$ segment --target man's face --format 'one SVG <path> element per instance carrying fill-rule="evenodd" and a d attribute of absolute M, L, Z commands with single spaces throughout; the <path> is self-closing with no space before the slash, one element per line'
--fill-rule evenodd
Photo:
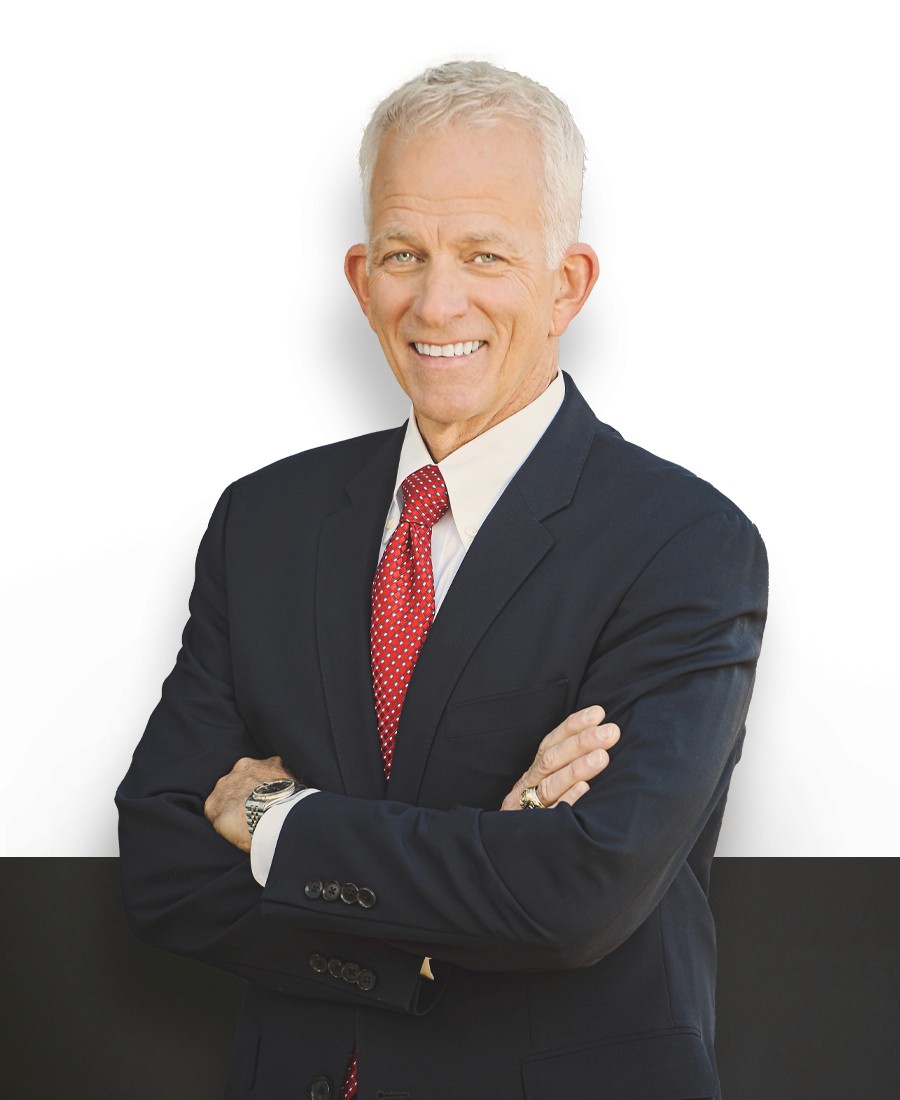
<path fill-rule="evenodd" d="M 557 307 L 566 283 L 565 263 L 552 271 L 547 269 L 539 211 L 544 187 L 539 141 L 519 124 L 502 122 L 490 128 L 455 126 L 405 139 L 389 132 L 383 139 L 372 179 L 370 243 L 368 271 L 361 245 L 349 251 L 346 271 L 397 380 L 412 400 L 419 426 L 432 451 L 448 452 L 530 403 L 556 374 L 556 339 L 574 312 Z"/>

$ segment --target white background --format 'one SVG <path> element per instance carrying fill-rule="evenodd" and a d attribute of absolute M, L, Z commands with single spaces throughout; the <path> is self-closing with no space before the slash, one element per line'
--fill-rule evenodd
<path fill-rule="evenodd" d="M 2 296 L 2 726 L 7 852 L 18 855 L 115 855 L 113 794 L 177 651 L 197 543 L 219 492 L 234 478 L 293 451 L 401 422 L 407 411 L 340 271 L 345 248 L 361 237 L 354 153 L 365 118 L 381 96 L 431 62 L 478 55 L 547 83 L 569 103 L 590 147 L 583 235 L 601 254 L 601 283 L 562 346 L 562 360 L 598 414 L 632 439 L 695 470 L 733 497 L 759 525 L 771 550 L 771 616 L 747 740 L 718 851 L 724 855 L 896 855 L 900 759 L 893 673 L 897 665 L 895 395 L 898 355 L 898 39 L 889 3 L 716 2 L 487 5 L 481 0 L 436 4 L 128 2 L 7 3 L 0 18 L 0 292 Z M 26 810 L 50 786 L 58 796 L 50 814 Z"/>

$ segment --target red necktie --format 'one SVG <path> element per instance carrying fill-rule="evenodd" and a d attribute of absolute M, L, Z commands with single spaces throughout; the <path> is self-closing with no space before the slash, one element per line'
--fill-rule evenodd
<path fill-rule="evenodd" d="M 403 703 L 412 672 L 434 617 L 435 601 L 431 548 L 432 525 L 449 509 L 449 499 L 443 478 L 436 465 L 428 465 L 408 476 L 402 483 L 404 502 L 399 522 L 385 548 L 373 582 L 370 642 L 376 713 L 385 777 L 390 777 L 395 740 Z M 340 1100 L 352 1100 L 357 1090 L 357 1056 L 354 1050 L 340 1092 Z"/>

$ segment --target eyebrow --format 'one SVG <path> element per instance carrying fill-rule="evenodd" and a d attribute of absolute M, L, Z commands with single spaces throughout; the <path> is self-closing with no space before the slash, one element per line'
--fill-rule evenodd
<path fill-rule="evenodd" d="M 388 241 L 409 242 L 413 241 L 414 235 L 400 227 L 389 227 L 370 239 L 369 246 L 373 249 L 379 249 L 385 245 Z"/>
<path fill-rule="evenodd" d="M 514 249 L 514 244 L 508 237 L 501 233 L 497 232 L 487 232 L 483 233 L 476 233 L 467 235 L 461 239 L 460 243 L 468 246 L 479 245 L 497 245 L 507 250 Z"/>
<path fill-rule="evenodd" d="M 459 245 L 471 247 L 479 245 L 488 246 L 498 246 L 506 250 L 515 250 L 515 245 L 508 237 L 501 233 L 494 231 L 486 231 L 467 234 L 458 240 Z M 389 226 L 370 240 L 370 247 L 374 252 L 380 249 L 390 242 L 396 242 L 414 244 L 418 241 L 417 234 L 400 226 Z"/>

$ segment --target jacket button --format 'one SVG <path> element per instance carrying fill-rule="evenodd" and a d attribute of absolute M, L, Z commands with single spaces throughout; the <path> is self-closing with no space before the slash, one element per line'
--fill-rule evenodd
<path fill-rule="evenodd" d="M 354 883 L 346 883 L 341 886 L 340 899 L 347 904 L 354 904 L 358 899 L 359 889 Z"/>
<path fill-rule="evenodd" d="M 368 909 L 373 907 L 376 903 L 377 899 L 375 892 L 369 888 L 363 887 L 358 890 L 357 899 L 358 904 L 364 908 Z"/>
<path fill-rule="evenodd" d="M 331 1100 L 333 1093 L 333 1089 L 331 1081 L 326 1076 L 318 1076 L 311 1082 L 309 1095 L 311 1100 Z"/>
<path fill-rule="evenodd" d="M 327 963 L 327 967 L 328 973 L 333 977 L 340 978 L 343 966 L 343 962 L 339 959 L 335 958 L 330 958 Z"/>
<path fill-rule="evenodd" d="M 376 984 L 376 978 L 373 972 L 369 970 L 361 970 L 357 979 L 357 985 L 359 989 L 365 992 L 372 990 Z"/>
<path fill-rule="evenodd" d="M 322 890 L 322 896 L 325 901 L 330 902 L 336 901 L 340 897 L 341 887 L 339 883 L 335 881 L 329 881 L 324 886 Z"/>
<path fill-rule="evenodd" d="M 310 967 L 317 973 L 324 973 L 328 967 L 328 961 L 320 954 L 317 953 L 310 956 L 309 961 Z"/>
<path fill-rule="evenodd" d="M 317 899 L 322 894 L 322 882 L 319 880 L 311 880 L 305 885 L 304 892 L 306 897 L 311 900 Z"/>
<path fill-rule="evenodd" d="M 341 972 L 341 977 L 346 981 L 353 984 L 357 982 L 361 971 L 359 966 L 355 963 L 349 962 L 344 965 Z"/>

